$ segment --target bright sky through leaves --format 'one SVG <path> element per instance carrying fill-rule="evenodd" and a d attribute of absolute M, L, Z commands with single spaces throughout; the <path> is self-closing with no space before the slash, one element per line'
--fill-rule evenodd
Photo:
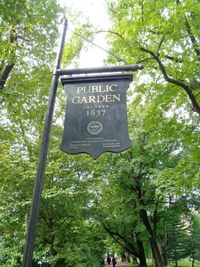
<path fill-rule="evenodd" d="M 110 24 L 106 10 L 106 8 L 105 1 L 103 0 L 94 1 L 90 0 L 86 0 L 82 1 L 78 0 L 59 0 L 60 4 L 65 7 L 68 8 L 73 9 L 71 10 L 75 12 L 79 12 L 81 11 L 84 15 L 88 17 L 94 27 L 97 27 L 102 30 L 106 30 Z M 80 63 L 79 67 L 93 67 L 102 66 L 104 65 L 103 60 L 107 57 L 107 53 L 92 45 L 89 45 L 89 47 L 87 50 L 85 49 L 81 52 L 80 59 L 79 63 Z M 106 47 L 105 33 L 100 33 L 102 34 L 97 34 L 93 42 L 99 45 L 105 49 Z M 69 26 L 72 30 L 73 29 L 73 25 L 71 21 L 69 21 Z"/>

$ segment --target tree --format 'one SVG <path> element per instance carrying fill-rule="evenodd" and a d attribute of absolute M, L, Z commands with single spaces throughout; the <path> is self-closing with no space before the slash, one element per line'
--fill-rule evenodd
<path fill-rule="evenodd" d="M 189 221 L 186 214 L 188 214 L 189 210 L 187 209 L 187 205 L 185 199 L 178 198 L 171 202 L 170 202 L 168 211 L 166 213 L 166 224 L 167 246 L 167 252 L 168 260 L 174 262 L 176 267 L 177 265 L 178 267 L 178 260 L 188 257 L 189 253 L 188 250 L 188 246 L 191 246 L 188 242 L 189 240 L 188 236 L 189 232 Z"/>
<path fill-rule="evenodd" d="M 143 63 L 145 68 L 143 74 L 146 79 L 137 89 L 142 95 L 149 96 L 153 99 L 159 94 L 168 99 L 167 102 L 160 98 L 161 106 L 167 110 L 178 109 L 183 109 L 189 113 L 188 104 L 190 103 L 193 111 L 200 114 L 200 106 L 199 102 L 200 84 L 198 69 L 200 52 L 199 47 L 199 35 L 198 16 L 200 9 L 200 5 L 199 1 L 192 1 L 188 0 L 184 1 L 155 1 L 153 5 L 150 1 L 128 0 L 124 0 L 114 1 L 110 0 L 108 5 L 110 15 L 113 21 L 113 25 L 110 31 L 109 37 L 112 52 L 115 53 L 130 63 Z"/>
<path fill-rule="evenodd" d="M 21 1 L 15 2 L 11 1 L 4 6 L 2 2 L 1 5 L 5 8 L 1 25 L 3 42 L 1 47 L 2 51 L 2 77 L 2 88 L 0 96 L 2 105 L 1 114 L 0 135 L 2 139 L 1 145 L 2 155 L 0 168 L 1 172 L 0 176 L 1 184 L 0 190 L 2 194 L 0 215 L 1 219 L 0 228 L 1 235 L 0 243 L 2 248 L 0 252 L 0 262 L 13 266 L 20 266 L 21 262 L 25 236 L 27 218 L 29 213 L 30 206 L 40 143 L 40 138 L 43 127 L 44 114 L 46 110 L 48 93 L 51 84 L 52 66 L 55 60 L 54 46 L 57 39 L 58 27 L 60 22 L 58 18 L 62 10 L 55 1 L 44 1 L 36 4 L 30 1 Z M 47 169 L 48 173 L 45 177 L 45 187 L 40 219 L 38 235 L 34 257 L 36 263 L 44 259 L 52 266 L 59 266 L 64 261 L 74 265 L 72 259 L 76 254 L 76 261 L 79 265 L 88 258 L 90 263 L 99 266 L 104 247 L 100 239 L 101 235 L 97 226 L 90 224 L 87 215 L 80 210 L 86 208 L 88 199 L 84 195 L 79 210 L 75 205 L 78 195 L 79 186 L 77 177 L 77 194 L 72 193 L 67 196 L 63 196 L 68 192 L 66 182 L 73 178 L 68 170 L 63 171 L 58 175 L 53 171 L 60 172 L 61 162 L 54 154 L 55 152 L 62 158 L 58 150 L 59 142 L 54 146 L 54 140 L 50 146 L 49 158 Z M 61 137 L 61 127 L 57 125 L 56 120 L 63 116 L 64 110 L 62 110 L 64 99 L 60 100 L 55 112 L 55 121 L 53 125 L 53 132 Z M 79 41 L 75 49 L 71 49 L 74 58 L 83 43 Z M 65 57 L 65 62 L 72 60 L 72 56 L 68 53 Z M 72 248 L 73 242 L 80 244 L 79 248 Z M 10 41 L 9 34 L 15 34 L 15 39 Z M 91 232 L 96 236 L 96 241 L 92 241 Z M 69 226 L 69 237 L 66 233 L 66 225 Z M 81 239 L 78 234 L 72 234 L 76 231 L 80 233 L 82 229 Z M 71 205 L 71 209 L 65 206 L 66 201 Z M 57 193 L 60 193 L 60 199 L 56 199 Z M 68 248 L 68 255 L 62 252 Z M 71 164 L 76 164 L 71 162 L 67 167 L 71 168 Z M 9 30 L 13 26 L 16 31 Z M 73 209 L 77 211 L 73 217 Z M 57 140 L 52 133 L 52 139 Z M 59 176 L 61 181 L 56 183 Z M 83 252 L 79 258 L 79 251 Z M 89 245 L 85 246 L 87 239 Z M 68 44 L 66 51 L 70 48 Z M 54 181 L 57 187 L 53 186 Z M 19 16 L 19 21 L 15 22 Z"/>
<path fill-rule="evenodd" d="M 181 30 L 181 48 L 180 57 L 184 57 L 184 63 L 169 58 L 169 55 L 180 59 L 174 47 L 175 42 L 170 31 L 162 42 L 163 34 L 151 33 L 150 27 L 156 27 L 151 16 L 158 6 L 161 11 L 161 3 L 156 3 L 156 8 L 152 11 L 149 3 L 144 2 L 145 24 L 140 24 L 140 16 L 134 16 L 139 10 L 139 1 L 124 1 L 122 6 L 116 6 L 116 27 L 123 26 L 113 30 L 119 30 L 120 36 L 115 34 L 118 52 L 130 61 L 139 62 L 151 51 L 157 51 L 156 42 L 159 48 L 158 58 L 144 60 L 145 67 L 144 74 L 148 75 L 149 80 L 142 84 L 138 84 L 136 93 L 132 94 L 134 100 L 130 102 L 129 117 L 129 128 L 133 146 L 129 151 L 116 155 L 101 155 L 96 164 L 86 156 L 66 156 L 58 150 L 61 138 L 61 127 L 59 122 L 64 116 L 64 105 L 63 94 L 60 87 L 55 113 L 48 158 L 38 231 L 34 256 L 35 264 L 41 260 L 52 267 L 65 265 L 96 266 L 100 265 L 100 259 L 105 251 L 105 229 L 122 248 L 139 258 L 141 265 L 146 266 L 145 255 L 151 246 L 157 267 L 163 266 L 162 247 L 164 232 L 163 219 L 168 215 L 165 201 L 168 196 L 177 198 L 186 194 L 190 195 L 199 190 L 199 153 L 198 117 L 191 113 L 185 103 L 186 99 L 181 91 L 177 94 L 178 85 L 171 87 L 159 75 L 159 70 L 155 68 L 159 61 L 163 64 L 168 75 L 172 73 L 174 79 L 191 86 L 188 77 L 198 78 L 196 61 L 192 61 L 191 68 L 185 69 L 190 59 L 195 55 L 195 50 L 189 57 L 189 48 L 193 47 L 187 43 L 191 38 L 186 38 Z M 46 109 L 48 90 L 51 82 L 53 50 L 57 33 L 55 29 L 56 16 L 53 12 L 56 3 L 52 1 L 53 9 L 44 1 L 33 7 L 34 2 L 26 1 L 27 9 L 21 8 L 25 0 L 17 3 L 12 2 L 12 8 L 3 7 L 5 11 L 1 26 L 3 34 L 2 51 L 2 73 L 6 78 L 6 84 L 2 81 L 3 88 L 0 95 L 2 102 L 0 128 L 1 145 L 0 166 L 1 195 L 0 224 L 0 263 L 15 267 L 20 266 L 27 218 L 30 206 L 44 115 Z M 64 64 L 72 61 L 84 43 L 75 34 L 65 49 Z M 175 23 L 176 33 L 179 25 L 171 14 L 175 4 L 170 2 L 172 6 L 163 3 L 164 12 L 159 13 L 162 28 L 170 30 L 170 24 Z M 145 26 L 143 33 L 129 31 L 131 11 L 141 30 Z M 88 27 L 85 31 L 88 37 L 92 35 Z M 141 40 L 145 34 L 149 41 Z M 97 220 L 105 224 L 103 229 Z M 138 41 L 142 41 L 132 45 L 132 40 Z M 171 47 L 174 55 L 168 54 Z M 196 27 L 193 19 L 192 30 Z M 169 19 L 165 16 L 170 10 Z M 31 52 L 30 61 L 26 58 Z M 163 100 L 163 87 L 166 91 Z M 22 33 L 23 43 L 19 41 Z M 133 10 L 131 3 L 136 3 Z M 32 47 L 28 42 L 30 36 Z M 20 19 L 16 22 L 17 13 Z M 186 112 L 181 114 L 183 107 Z M 181 1 L 177 6 L 183 6 Z M 199 91 L 192 90 L 192 94 Z M 130 17 L 126 15 L 130 11 Z M 176 65 L 181 66 L 177 70 Z M 46 37 L 48 30 L 50 34 Z"/>
<path fill-rule="evenodd" d="M 177 197 L 186 194 L 191 194 L 198 172 L 198 161 L 196 148 L 200 145 L 197 139 L 199 120 L 195 113 L 190 113 L 189 102 L 192 106 L 192 110 L 200 115 L 199 102 L 199 78 L 198 74 L 199 54 L 199 29 L 197 25 L 197 14 L 200 8 L 198 0 L 192 3 L 189 1 L 156 1 L 152 7 L 152 2 L 128 0 L 120 0 L 118 1 L 108 1 L 108 7 L 113 24 L 109 32 L 109 41 L 112 53 L 116 54 L 129 63 L 142 63 L 145 67 L 141 74 L 136 75 L 134 83 L 134 90 L 129 90 L 133 100 L 130 104 L 134 110 L 138 112 L 129 113 L 129 121 L 132 122 L 141 113 L 145 114 L 144 118 L 138 123 L 133 124 L 136 130 L 142 121 L 143 130 L 149 133 L 150 139 L 153 144 L 157 144 L 166 143 L 166 150 L 158 152 L 160 158 L 158 167 L 159 171 L 159 178 L 156 185 L 163 193 L 163 197 L 173 196 Z M 169 151 L 172 144 L 171 156 L 164 160 L 165 152 Z M 162 222 L 163 213 L 156 209 L 155 211 Z M 145 154 L 143 162 L 148 162 L 150 156 Z M 143 200 L 143 187 L 139 186 L 140 191 Z M 152 227 L 150 218 L 150 226 L 143 220 L 147 228 Z M 160 267 L 163 263 L 154 263 Z M 108 62 L 115 62 L 111 57 Z M 134 160 L 136 151 L 133 149 Z M 123 173 L 126 173 L 128 164 L 126 168 Z M 142 217 L 145 218 L 145 213 L 144 211 Z M 152 151 L 149 151 L 149 155 L 152 155 Z M 164 227 L 161 227 L 161 231 L 164 231 Z M 152 231 L 148 231 L 151 237 Z M 190 142 L 193 138 L 194 143 Z M 135 140 L 134 134 L 132 139 Z M 190 63 L 192 59 L 192 66 Z M 163 167 L 162 171 L 159 169 Z"/>
<path fill-rule="evenodd" d="M 145 260 L 142 263 L 142 258 L 137 253 L 139 250 L 139 244 L 143 246 L 142 242 L 147 242 L 147 239 L 157 266 L 163 266 L 162 256 L 158 245 L 160 237 L 158 233 L 161 226 L 160 217 L 163 206 L 163 195 L 158 193 L 156 189 L 157 174 L 158 170 L 165 168 L 163 163 L 173 150 L 174 145 L 170 144 L 165 141 L 153 144 L 151 142 L 150 134 L 141 129 L 139 131 L 139 124 L 137 124 L 137 128 L 132 128 L 132 134 L 134 137 L 133 146 L 129 151 L 119 156 L 113 157 L 112 161 L 108 163 L 107 167 L 104 171 L 110 179 L 110 182 L 108 192 L 110 192 L 109 197 L 112 200 L 112 196 L 119 199 L 119 203 L 123 203 L 123 206 L 114 200 L 117 206 L 112 208 L 113 210 L 107 220 L 104 219 L 104 226 L 109 233 L 115 238 L 116 237 L 123 244 L 132 244 L 132 249 L 131 253 L 141 259 L 141 266 L 146 266 Z M 128 233 L 126 234 L 124 227 L 126 223 L 126 230 Z M 120 210 L 115 214 L 116 209 Z M 106 218 L 105 214 L 102 218 Z M 140 250 L 144 253 L 144 249 Z M 160 157 L 163 153 L 165 154 L 161 157 Z M 111 168 L 108 166 L 114 166 Z"/>
<path fill-rule="evenodd" d="M 33 66 L 42 68 L 44 65 L 49 66 L 49 59 L 53 54 L 53 49 L 57 37 L 58 21 L 58 17 L 61 13 L 62 10 L 56 2 L 52 0 L 50 1 L 35 2 L 27 0 L 10 1 L 1 1 L 0 8 L 2 10 L 1 15 L 1 41 L 0 52 L 1 56 L 0 61 L 0 90 L 2 91 L 5 85 L 5 84 L 14 68 L 16 72 L 24 72 L 28 73 L 28 69 L 32 68 Z"/>
<path fill-rule="evenodd" d="M 104 241 L 105 239 L 105 232 L 100 229 L 99 224 L 92 219 L 91 202 L 94 197 L 92 190 L 93 186 L 90 174 L 90 159 L 81 157 L 76 161 L 71 159 L 60 151 L 57 144 L 60 128 L 53 127 L 50 153 L 45 178 L 45 183 L 42 200 L 39 224 L 34 256 L 35 263 L 40 261 L 48 263 L 51 267 L 67 265 L 68 266 L 81 266 L 85 265 L 90 266 L 100 266 L 105 249 Z M 1 170 L 4 175 L 1 178 L 2 185 L 1 190 L 1 221 L 0 225 L 1 237 L 1 248 L 0 260 L 1 264 L 6 263 L 12 266 L 20 266 L 24 242 L 24 234 L 26 227 L 26 222 L 31 202 L 32 186 L 35 175 L 35 163 L 30 163 L 29 159 L 18 154 L 9 155 L 9 147 L 5 145 L 2 156 L 1 165 Z"/>
<path fill-rule="evenodd" d="M 190 132 L 190 128 L 182 122 L 178 122 L 171 118 L 165 119 L 162 111 L 157 114 L 158 109 L 148 112 L 151 105 L 145 107 L 134 100 L 129 105 L 129 130 L 132 143 L 132 147 L 126 152 L 108 157 L 103 162 L 102 171 L 102 180 L 108 181 L 105 185 L 103 199 L 104 206 L 100 206 L 102 211 L 108 211 L 102 215 L 104 226 L 113 239 L 125 248 L 129 242 L 132 244 L 132 254 L 138 258 L 137 253 L 138 249 L 136 240 L 132 233 L 136 234 L 139 240 L 142 241 L 146 252 L 151 247 L 156 266 L 162 266 L 167 265 L 166 234 L 165 224 L 169 215 L 167 199 L 171 197 L 178 199 L 183 198 L 187 191 L 188 198 L 185 200 L 189 201 L 189 197 L 192 193 L 192 185 L 196 180 L 196 174 L 198 171 L 198 165 L 191 167 L 192 162 L 190 150 L 192 146 L 190 142 L 186 142 L 186 136 L 194 137 L 193 141 L 197 137 L 195 132 Z M 181 128 L 182 130 L 182 139 L 175 138 Z M 185 216 L 188 210 L 182 211 L 181 216 Z"/>
<path fill-rule="evenodd" d="M 109 183 L 104 190 L 104 195 L 100 206 L 97 210 L 97 218 L 101 223 L 106 231 L 108 233 L 115 243 L 119 245 L 124 252 L 128 253 L 135 259 L 137 258 L 141 267 L 145 267 L 147 266 L 144 247 L 144 243 L 147 244 L 147 239 L 144 228 L 140 224 L 137 216 L 133 216 L 133 207 L 128 203 L 127 199 L 123 194 L 122 190 L 111 181 Z"/>
<path fill-rule="evenodd" d="M 39 225 L 39 233 L 36 250 L 37 260 L 43 258 L 52 266 L 63 266 L 64 263 L 68 266 L 81 266 L 85 265 L 90 266 L 101 266 L 102 257 L 105 251 L 103 240 L 105 239 L 104 234 L 100 229 L 99 225 L 93 220 L 93 213 L 90 208 L 93 197 L 92 186 L 91 180 L 87 181 L 87 177 L 89 177 L 89 171 L 90 159 L 84 159 L 80 156 L 79 160 L 71 159 L 60 151 L 56 147 L 49 153 L 49 165 L 46 171 L 46 182 L 44 190 L 41 211 L 41 217 Z M 57 141 L 57 136 L 55 136 L 54 142 Z"/>
<path fill-rule="evenodd" d="M 188 239 L 189 247 L 189 255 L 192 260 L 192 267 L 196 266 L 195 265 L 195 260 L 199 260 L 200 258 L 200 248 L 199 227 L 200 227 L 199 220 L 199 214 L 193 214 L 191 217 L 191 222 L 189 232 L 189 241 Z"/>

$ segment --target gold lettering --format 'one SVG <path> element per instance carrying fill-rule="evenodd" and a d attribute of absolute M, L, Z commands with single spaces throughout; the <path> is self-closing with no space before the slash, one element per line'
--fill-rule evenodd
<path fill-rule="evenodd" d="M 105 102 L 105 96 L 101 95 L 98 95 L 96 101 L 98 103 Z"/>
<path fill-rule="evenodd" d="M 91 96 L 87 97 L 89 98 L 88 102 L 91 103 L 96 103 L 95 96 Z"/>
<path fill-rule="evenodd" d="M 77 92 L 78 94 L 83 91 L 83 87 L 77 87 Z"/>
<path fill-rule="evenodd" d="M 72 103 L 75 104 L 79 104 L 80 98 L 81 97 L 76 97 L 78 96 L 72 98 Z"/>
<path fill-rule="evenodd" d="M 118 95 L 113 95 L 113 102 L 114 102 L 119 101 L 120 103 L 120 94 L 116 94 Z M 116 100 L 117 101 L 115 101 L 115 100 Z"/>
<path fill-rule="evenodd" d="M 113 96 L 111 95 L 106 95 L 105 98 L 105 102 L 113 102 Z"/>
<path fill-rule="evenodd" d="M 99 88 L 99 92 L 107 92 L 105 89 L 104 90 L 100 84 Z"/>
<path fill-rule="evenodd" d="M 87 86 L 77 87 L 77 94 L 84 93 L 86 94 L 91 93 L 95 93 L 112 92 L 116 92 L 117 90 L 117 84 L 108 84 L 106 85 L 91 85 Z"/>
<path fill-rule="evenodd" d="M 101 86 L 95 85 L 97 86 L 93 85 L 95 86 L 90 86 L 92 87 L 91 90 L 92 93 L 99 92 L 99 87 Z"/>
<path fill-rule="evenodd" d="M 79 97 L 81 96 L 74 96 L 71 101 L 72 101 L 73 104 L 80 104 L 97 103 L 101 103 L 106 102 L 104 103 L 116 102 L 120 102 L 121 100 L 121 95 L 119 94 L 112 94 L 108 95 L 94 95 Z"/>
<path fill-rule="evenodd" d="M 83 103 L 87 104 L 88 102 L 86 97 L 82 97 L 79 103 L 80 104 L 85 104 Z"/>
<path fill-rule="evenodd" d="M 114 92 L 117 91 L 117 85 L 115 84 L 110 84 L 112 85 L 107 85 L 108 89 L 108 91 Z"/>

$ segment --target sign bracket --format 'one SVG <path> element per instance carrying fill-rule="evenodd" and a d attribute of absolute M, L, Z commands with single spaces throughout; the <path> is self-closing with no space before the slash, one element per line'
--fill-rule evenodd
<path fill-rule="evenodd" d="M 93 68 L 88 68 L 70 69 L 66 70 L 58 69 L 57 72 L 60 76 L 66 75 L 83 74 L 99 73 L 118 72 L 125 72 L 130 71 L 134 72 L 140 70 L 141 70 L 145 67 L 144 66 L 140 64 L 136 64 L 134 65 L 116 66 L 99 67 Z"/>

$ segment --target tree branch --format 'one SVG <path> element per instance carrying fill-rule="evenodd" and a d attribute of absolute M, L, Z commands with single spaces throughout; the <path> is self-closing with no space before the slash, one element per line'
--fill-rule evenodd
<path fill-rule="evenodd" d="M 182 63 L 183 61 L 183 60 L 172 56 L 164 55 L 164 57 L 177 63 Z"/>
<path fill-rule="evenodd" d="M 158 46 L 157 53 L 158 55 L 160 50 L 160 49 L 162 45 L 165 38 L 166 34 L 164 34 Z"/>
<path fill-rule="evenodd" d="M 103 30 L 95 32 L 96 34 L 101 33 L 110 33 L 118 36 L 123 39 L 125 38 L 120 34 L 117 32 L 116 32 L 109 30 Z"/>
<path fill-rule="evenodd" d="M 139 255 L 136 248 L 135 248 L 133 244 L 131 244 L 127 239 L 126 241 L 125 237 L 116 232 L 115 232 L 108 227 L 106 226 L 104 222 L 101 222 L 104 228 L 113 238 L 116 242 L 122 246 L 128 251 L 136 257 L 137 257 L 138 259 Z M 123 240 L 123 243 L 118 240 L 118 239 L 119 237 L 122 242 Z M 116 238 L 117 236 L 118 238 Z"/>
<path fill-rule="evenodd" d="M 198 57 L 200 57 L 200 49 L 196 48 L 198 47 L 197 41 L 194 35 L 193 35 L 191 27 L 186 17 L 185 21 L 186 19 L 185 26 L 186 24 L 186 29 L 187 31 L 193 46 L 195 52 Z"/>
<path fill-rule="evenodd" d="M 2 91 L 7 80 L 15 64 L 16 60 L 16 48 L 18 36 L 16 30 L 15 26 L 14 24 L 11 30 L 10 29 L 10 33 L 9 40 L 11 45 L 7 51 L 6 50 L 6 55 L 9 59 L 7 64 L 6 64 L 4 68 L 3 64 L 4 66 L 6 59 L 6 57 L 5 56 L 1 63 L 1 68 L 2 72 L 0 76 L 0 91 Z"/>
<path fill-rule="evenodd" d="M 136 64 L 139 64 L 146 61 L 150 60 L 154 60 L 153 57 L 149 57 L 144 59 L 143 59 L 136 62 Z"/>
<path fill-rule="evenodd" d="M 157 62 L 165 80 L 170 83 L 178 86 L 182 88 L 187 94 L 192 104 L 193 108 L 193 110 L 199 114 L 200 114 L 200 106 L 197 101 L 192 91 L 192 88 L 188 85 L 185 83 L 174 79 L 170 77 L 169 77 L 163 64 L 159 58 L 159 56 L 153 52 L 143 47 L 140 47 L 141 51 L 145 52 L 151 55 L 153 59 Z"/>
<path fill-rule="evenodd" d="M 15 62 L 12 63 L 7 65 L 6 66 L 3 71 L 2 75 L 0 79 L 0 91 L 2 91 L 7 80 L 9 76 L 9 75 L 11 72 L 15 64 Z"/>
<path fill-rule="evenodd" d="M 200 91 L 199 93 L 195 95 L 196 98 L 200 95 Z"/>

